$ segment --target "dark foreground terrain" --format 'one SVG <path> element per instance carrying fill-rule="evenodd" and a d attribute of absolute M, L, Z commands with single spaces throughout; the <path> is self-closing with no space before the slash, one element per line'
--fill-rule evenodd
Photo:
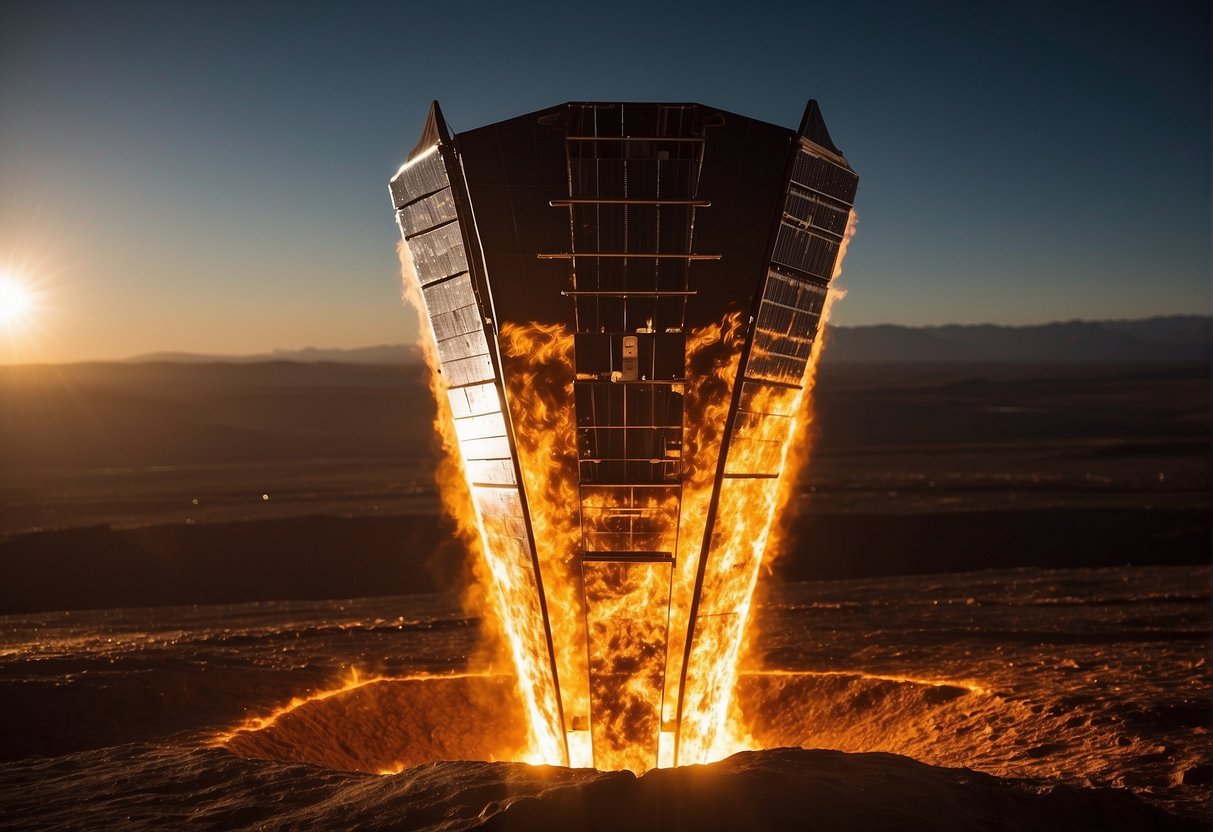
<path fill-rule="evenodd" d="M 7 578 L 0 586 L 0 611 L 370 595 L 452 588 L 463 579 L 462 555 L 452 544 L 433 483 L 432 401 L 420 367 L 269 362 L 249 364 L 110 364 L 0 368 L 0 560 Z M 1207 562 L 1210 546 L 1210 383 L 1207 363 L 1069 364 L 829 364 L 820 371 L 811 436 L 813 457 L 799 496 L 786 512 L 793 534 L 775 570 L 788 579 L 922 573 L 1027 565 L 1078 566 Z"/>
<path fill-rule="evenodd" d="M 720 753 L 760 747 L 710 765 L 632 775 L 512 763 L 526 738 L 512 679 L 483 666 L 481 624 L 450 594 L 0 615 L 0 829 L 335 829 L 741 830 L 1160 830 L 1205 828 L 1213 778 L 1213 742 L 1207 725 L 1213 681 L 1207 669 L 1209 568 L 1173 566 L 1065 570 L 1023 569 L 769 585 L 756 609 L 755 641 L 734 693 L 750 738 Z"/>
<path fill-rule="evenodd" d="M 237 758 L 222 750 L 200 749 L 190 752 L 134 746 L 120 749 L 124 762 L 115 764 L 111 752 L 78 754 L 18 769 L 0 769 L 0 790 L 21 787 L 24 795 L 0 815 L 0 829 L 263 829 L 331 828 L 457 832 L 464 830 L 694 832 L 894 830 L 1072 832 L 1078 830 L 1195 831 L 1202 825 L 1152 808 L 1129 794 L 1006 780 L 967 770 L 938 768 L 892 754 L 793 749 L 744 752 L 711 766 L 653 770 L 645 775 L 488 762 L 434 762 L 388 777 Z M 82 817 L 81 802 L 99 807 Z"/>
<path fill-rule="evenodd" d="M 467 582 L 464 558 L 443 518 L 429 515 L 353 517 L 313 516 L 198 525 L 175 524 L 119 529 L 104 526 L 14 535 L 0 544 L 6 578 L 0 585 L 0 613 L 281 599 L 314 599 L 455 590 Z M 1075 567 L 1121 564 L 1202 564 L 1209 559 L 1209 514 L 1205 510 L 1058 508 L 921 514 L 833 514 L 806 512 L 794 527 L 796 545 L 773 566 L 778 577 L 787 580 L 946 572 L 1014 566 Z"/>

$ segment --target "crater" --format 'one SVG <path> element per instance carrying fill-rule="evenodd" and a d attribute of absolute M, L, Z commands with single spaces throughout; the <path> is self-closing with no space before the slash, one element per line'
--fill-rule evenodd
<path fill-rule="evenodd" d="M 354 680 L 340 688 L 299 699 L 267 716 L 252 719 L 219 738 L 219 744 L 242 757 L 305 763 L 340 770 L 388 774 L 436 760 L 522 761 L 527 744 L 527 729 L 512 675 L 466 674 L 446 676 L 423 676 Z"/>
<path fill-rule="evenodd" d="M 253 718 L 219 737 L 218 743 L 242 757 L 303 763 L 341 770 L 387 774 L 439 760 L 527 761 L 527 733 L 524 708 L 512 676 L 501 674 L 461 674 L 359 679 L 355 677 L 339 687 L 297 699 L 268 715 Z M 832 748 L 847 751 L 919 751 L 914 742 L 976 690 L 957 684 L 868 676 L 861 674 L 768 671 L 740 676 L 735 699 L 754 749 L 782 747 Z"/>

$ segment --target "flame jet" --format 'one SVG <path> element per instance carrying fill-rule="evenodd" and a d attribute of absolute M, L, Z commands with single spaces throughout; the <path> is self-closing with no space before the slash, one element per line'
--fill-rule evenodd
<path fill-rule="evenodd" d="M 830 138 L 816 102 L 809 101 L 798 132 L 697 104 L 569 103 L 452 136 L 435 101 L 419 143 L 389 185 L 415 294 L 420 296 L 446 401 L 438 404 L 457 441 L 494 600 L 525 702 L 534 761 L 632 771 L 709 761 L 730 752 L 729 704 L 751 599 L 779 503 L 788 493 L 801 434 L 819 326 L 849 229 L 858 178 Z"/>

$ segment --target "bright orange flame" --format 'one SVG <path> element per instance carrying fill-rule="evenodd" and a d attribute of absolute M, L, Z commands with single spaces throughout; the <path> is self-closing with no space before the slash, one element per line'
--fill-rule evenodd
<path fill-rule="evenodd" d="M 645 527 L 661 530 L 679 542 L 673 575 L 670 566 L 597 564 L 581 576 L 576 570 L 582 542 L 581 498 L 578 488 L 573 396 L 573 337 L 563 325 L 505 323 L 500 335 L 516 441 L 543 578 L 573 763 L 641 772 L 658 764 L 650 755 L 661 723 L 674 720 L 678 679 L 706 513 L 744 336 L 740 313 L 730 313 L 722 322 L 692 331 L 687 338 L 688 381 L 684 393 L 684 478 L 680 508 L 676 492 L 625 499 L 606 490 L 584 504 L 598 513 L 625 507 L 644 516 Z M 651 704 L 665 702 L 659 722 L 651 719 Z M 586 643 L 598 683 L 591 688 Z M 641 612 L 656 609 L 663 611 L 659 621 Z M 593 726 L 592 760 L 587 735 Z M 590 611 L 582 599 L 593 599 Z"/>
<path fill-rule="evenodd" d="M 507 323 L 500 330 L 501 357 L 506 366 L 507 394 L 546 600 L 567 732 L 589 717 L 589 696 L 585 647 L 587 637 L 580 594 L 581 578 L 576 569 L 581 545 L 573 397 L 573 338 L 562 326 L 534 324 L 524 326 Z M 590 766 L 593 761 L 573 751 L 585 743 L 571 743 L 571 766 Z"/>
<path fill-rule="evenodd" d="M 663 690 L 671 564 L 667 563 L 587 562 L 584 568 L 591 672 L 592 727 L 594 762 L 597 767 L 641 772 L 656 767 L 660 726 L 660 702 Z"/>
<path fill-rule="evenodd" d="M 827 295 L 820 317 L 819 330 L 798 387 L 760 387 L 746 407 L 751 412 L 788 416 L 761 422 L 754 441 L 730 447 L 727 471 L 777 471 L 775 479 L 727 479 L 722 485 L 714 540 L 709 557 L 714 561 L 701 590 L 701 604 L 685 689 L 678 764 L 710 762 L 753 747 L 750 732 L 732 700 L 756 586 L 764 562 L 769 566 L 786 542 L 786 527 L 775 522 L 796 492 L 802 471 L 809 461 L 808 428 L 812 421 L 812 393 L 820 358 L 826 342 L 826 325 L 834 304 L 846 295 L 837 290 Z M 852 210 L 832 276 L 838 278 L 849 241 L 855 233 L 856 215 Z"/>
<path fill-rule="evenodd" d="M 741 312 L 732 312 L 720 324 L 696 329 L 687 338 L 687 386 L 684 407 L 684 450 L 683 489 L 679 531 L 679 543 L 670 613 L 671 622 L 663 719 L 672 724 L 677 716 L 679 684 L 698 565 L 701 555 L 709 503 L 741 353 L 746 334 Z M 672 740 L 669 761 L 673 760 Z"/>
<path fill-rule="evenodd" d="M 438 354 L 432 323 L 425 309 L 419 281 L 408 246 L 402 242 L 397 245 L 402 269 L 404 300 L 417 311 L 421 333 L 420 343 L 430 372 L 430 383 L 438 404 L 435 427 L 443 448 L 437 476 L 446 511 L 456 522 L 461 537 L 474 555 L 474 570 L 478 579 L 466 601 L 489 622 L 490 648 L 504 644 L 509 650 L 518 679 L 518 693 L 527 710 L 531 744 L 526 761 L 558 764 L 567 761 L 560 731 L 558 692 L 546 668 L 549 661 L 546 636 L 533 576 L 519 558 L 517 538 L 508 520 L 492 510 L 492 495 L 480 495 L 486 503 L 480 504 L 464 466 Z"/>
<path fill-rule="evenodd" d="M 643 772 L 660 761 L 651 757 L 661 722 L 672 720 L 687 621 L 704 530 L 704 521 L 744 335 L 740 313 L 731 313 L 720 323 L 695 330 L 687 338 L 688 383 L 685 389 L 684 470 L 681 510 L 676 492 L 625 499 L 608 489 L 583 502 L 578 487 L 573 395 L 573 336 L 561 325 L 506 323 L 500 333 L 511 415 L 543 579 L 573 764 Z M 582 548 L 582 523 L 596 518 L 578 516 L 581 507 L 603 514 L 625 507 L 643 517 L 644 527 L 661 530 L 679 542 L 674 575 L 669 565 L 595 564 L 579 575 L 576 568 Z M 660 720 L 652 719 L 652 704 L 665 701 Z M 643 612 L 661 610 L 660 620 Z"/>

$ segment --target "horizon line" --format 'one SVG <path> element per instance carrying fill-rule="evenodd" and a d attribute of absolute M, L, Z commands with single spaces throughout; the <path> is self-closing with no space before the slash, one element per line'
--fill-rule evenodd
<path fill-rule="evenodd" d="M 194 352 L 187 349 L 165 349 L 148 351 L 122 357 L 21 361 L 0 360 L 0 367 L 37 366 L 59 366 L 77 364 L 171 363 L 186 359 L 195 359 L 195 363 L 263 363 L 275 361 L 292 362 L 299 353 L 347 353 L 378 350 L 417 349 L 419 342 L 397 342 L 344 347 L 337 346 L 319 347 L 310 345 L 301 347 L 277 347 L 258 352 L 236 353 L 216 353 Z M 860 330 L 882 328 L 895 328 L 909 330 L 935 330 L 953 328 L 973 329 L 990 327 L 1012 330 L 1021 330 L 1073 324 L 1109 324 L 1185 318 L 1205 319 L 1213 321 L 1213 313 L 1178 312 L 1143 316 L 1135 318 L 1080 318 L 1058 319 L 1029 324 L 1002 324 L 989 322 L 926 324 L 902 324 L 891 322 L 882 322 L 867 324 L 826 324 L 829 328 L 841 330 Z"/>

